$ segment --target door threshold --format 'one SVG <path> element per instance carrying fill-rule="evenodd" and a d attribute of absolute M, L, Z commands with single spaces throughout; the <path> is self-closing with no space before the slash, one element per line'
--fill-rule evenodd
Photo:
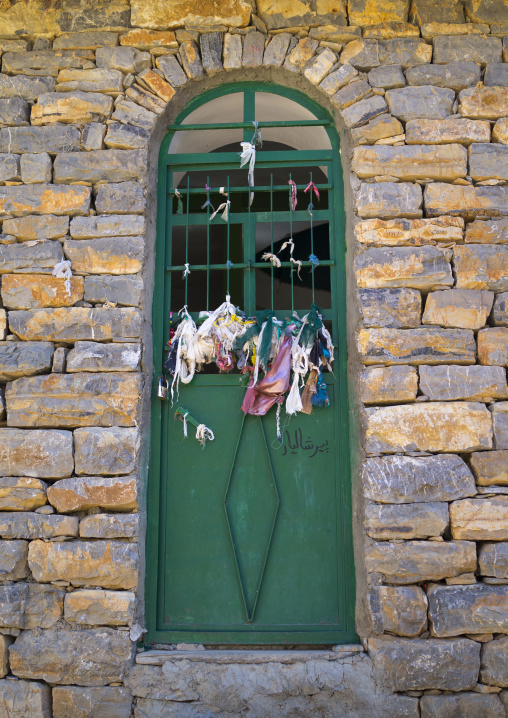
<path fill-rule="evenodd" d="M 170 661 L 185 660 L 195 662 L 228 664 L 237 663 L 253 664 L 272 663 L 282 663 L 287 664 L 317 660 L 338 661 L 353 654 L 366 652 L 362 644 L 342 644 L 336 646 L 331 650 L 280 650 L 230 649 L 220 650 L 216 649 L 186 650 L 150 650 L 136 654 L 136 664 L 158 666 Z"/>

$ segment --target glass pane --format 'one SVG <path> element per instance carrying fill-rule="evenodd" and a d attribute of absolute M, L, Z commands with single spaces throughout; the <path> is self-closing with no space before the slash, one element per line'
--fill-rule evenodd
<path fill-rule="evenodd" d="M 260 122 L 267 121 L 309 120 L 316 119 L 313 113 L 292 100 L 272 93 L 256 92 L 255 99 L 255 119 Z M 283 142 L 290 147 L 303 150 L 324 149 L 331 149 L 331 143 L 326 130 L 318 125 L 313 127 L 269 128 L 262 129 L 263 141 Z"/>
<path fill-rule="evenodd" d="M 236 130 L 184 131 L 175 133 L 168 150 L 168 154 L 209 152 L 233 141 L 241 142 L 243 138 L 243 130 Z M 232 93 L 212 100 L 193 111 L 182 121 L 181 125 L 198 124 L 227 123 L 243 122 L 243 93 Z"/>

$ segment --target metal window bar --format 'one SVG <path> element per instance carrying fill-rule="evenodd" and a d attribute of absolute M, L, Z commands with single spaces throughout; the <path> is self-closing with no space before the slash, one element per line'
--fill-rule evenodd
<path fill-rule="evenodd" d="M 188 304 L 188 282 L 189 256 L 188 257 L 189 249 L 189 222 L 190 200 L 190 177 L 188 174 L 187 179 L 187 187 L 186 210 L 186 227 L 185 240 L 186 244 L 185 249 L 185 260 L 186 264 L 184 270 L 185 268 L 185 306 L 189 305 Z"/>
<path fill-rule="evenodd" d="M 310 224 L 311 246 L 311 255 L 314 256 L 314 249 L 313 226 L 313 207 L 311 207 L 310 214 Z M 315 284 L 314 267 L 311 267 L 312 299 L 312 303 L 315 304 Z M 311 206 L 313 204 L 312 200 L 313 196 L 313 188 L 312 183 L 313 175 L 310 171 L 310 196 L 309 201 Z"/>

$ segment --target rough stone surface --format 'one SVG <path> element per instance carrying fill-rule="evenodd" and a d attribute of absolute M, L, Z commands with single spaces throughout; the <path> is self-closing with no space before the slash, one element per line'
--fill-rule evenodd
<path fill-rule="evenodd" d="M 387 219 L 400 217 L 417 218 L 421 217 L 422 193 L 421 187 L 417 184 L 385 182 L 376 184 L 362 183 L 355 198 L 356 210 L 359 216 L 363 218 L 369 218 L 373 217 Z M 505 211 L 508 215 L 508 198 Z M 438 212 L 442 215 L 447 212 Z"/>
<path fill-rule="evenodd" d="M 444 637 L 459 635 L 464 633 L 473 634 L 508 632 L 508 588 L 504 586 L 490 586 L 482 584 L 465 586 L 431 586 L 428 591 L 429 613 L 433 636 Z"/>
<path fill-rule="evenodd" d="M 13 274 L 3 276 L 1 287 L 2 300 L 6 308 L 13 310 L 25 310 L 48 307 L 55 307 L 70 306 L 83 299 L 84 289 L 83 278 L 74 276 L 70 279 L 70 295 L 65 285 L 65 280 L 50 275 L 30 274 Z"/>
<path fill-rule="evenodd" d="M 34 215 L 27 215 L 29 216 L 7 219 L 3 223 L 3 232 L 14 235 L 20 242 L 41 239 L 54 239 L 62 237 L 68 233 L 69 227 L 69 218 L 65 216 L 44 215 L 40 216 Z"/>
<path fill-rule="evenodd" d="M 139 446 L 139 437 L 136 429 L 112 427 L 113 428 L 87 428 L 77 429 L 74 433 L 76 473 L 82 475 L 91 475 L 96 474 L 115 475 L 128 474 L 134 470 Z"/>
<path fill-rule="evenodd" d="M 453 278 L 450 265 L 445 256 L 439 249 L 428 246 L 411 248 L 401 247 L 380 249 L 376 248 L 367 249 L 355 258 L 355 272 L 359 288 L 407 287 L 426 291 L 453 285 Z"/>
<path fill-rule="evenodd" d="M 99 508 L 116 511 L 129 511 L 137 508 L 136 476 L 120 476 L 112 478 L 87 476 L 67 479 L 56 482 L 48 489 L 48 500 L 58 511 L 64 513 L 87 510 L 93 508 Z"/>
<path fill-rule="evenodd" d="M 251 4 L 245 0 L 226 0 L 218 5 L 203 4 L 197 0 L 164 0 L 160 2 L 148 5 L 143 0 L 134 0 L 131 4 L 131 22 L 133 27 L 149 28 L 158 30 L 176 28 L 186 25 L 203 28 L 222 24 L 234 27 L 243 27 L 249 23 L 251 11 Z"/>
<path fill-rule="evenodd" d="M 52 162 L 50 156 L 46 153 L 31 154 L 27 153 L 21 156 L 20 163 L 20 172 L 22 182 L 26 184 L 47 183 L 51 182 L 52 176 Z"/>
<path fill-rule="evenodd" d="M 367 409 L 366 450 L 370 453 L 389 453 L 409 451 L 460 452 L 474 451 L 492 448 L 492 424 L 490 414 L 483 404 L 462 402 L 434 402 L 425 404 L 415 404 Z"/>
<path fill-rule="evenodd" d="M 240 35 L 233 35 L 227 32 L 224 37 L 223 62 L 224 71 L 229 71 L 241 68 L 243 51 L 242 38 Z M 274 37 L 264 56 L 263 64 L 269 65 L 280 66 L 284 60 L 291 36 L 284 33 Z M 175 61 L 169 70 L 178 75 L 182 71 L 177 61 Z M 186 73 L 183 73 L 183 78 L 187 81 Z"/>
<path fill-rule="evenodd" d="M 388 108 L 385 100 L 382 96 L 375 95 L 375 96 L 366 98 L 355 103 L 340 112 L 347 128 L 355 128 L 365 124 L 374 118 L 382 114 L 387 112 Z"/>
<path fill-rule="evenodd" d="M 450 501 L 477 494 L 474 479 L 464 460 L 454 454 L 441 454 L 443 455 L 420 457 L 398 456 L 367 458 L 363 463 L 362 476 L 365 496 L 374 501 L 392 504 L 406 504 L 416 502 Z"/>
<path fill-rule="evenodd" d="M 28 122 L 30 113 L 28 102 L 20 98 L 16 97 L 14 98 L 0 100 L 0 125 L 5 126 L 15 126 L 19 124 L 23 124 Z"/>
<path fill-rule="evenodd" d="M 504 687 L 508 687 L 508 666 L 507 662 L 508 644 L 508 637 L 501 637 L 485 645 L 482 650 L 481 663 L 481 682 L 491 685 Z M 501 710 L 499 715 L 503 716 Z"/>
<path fill-rule="evenodd" d="M 391 329 L 387 328 L 361 329 L 358 336 L 357 344 L 362 363 L 367 365 L 374 364 L 446 364 L 450 363 L 461 364 L 473 364 L 475 360 L 476 347 L 473 334 L 470 330 L 448 329 L 422 327 L 414 329 Z"/>
<path fill-rule="evenodd" d="M 385 89 L 392 89 L 405 86 L 406 81 L 400 65 L 388 65 L 374 68 L 368 73 L 368 81 L 372 87 L 379 87 Z"/>
<path fill-rule="evenodd" d="M 483 543 L 479 550 L 479 565 L 480 573 L 485 576 L 490 576 L 503 579 L 508 577 L 508 542 L 494 542 L 492 543 Z"/>
<path fill-rule="evenodd" d="M 368 367 L 364 369 L 360 381 L 360 394 L 363 404 L 389 404 L 412 401 L 416 398 L 418 387 L 418 379 L 416 369 L 408 366 L 395 366 L 391 367 Z"/>
<path fill-rule="evenodd" d="M 414 586 L 395 587 L 391 586 L 379 586 L 372 589 L 368 595 L 368 603 L 375 633 L 382 633 L 388 631 L 397 635 L 411 637 L 416 636 L 425 628 L 427 621 L 427 601 L 425 593 L 421 588 Z"/>
<path fill-rule="evenodd" d="M 508 451 L 502 450 L 500 451 L 480 452 L 471 455 L 471 466 L 477 482 L 480 486 L 503 485 L 508 484 Z"/>
<path fill-rule="evenodd" d="M 25 376 L 29 376 L 50 371 L 54 352 L 54 347 L 52 343 L 48 342 L 0 342 L 0 381 L 8 381 Z"/>
<path fill-rule="evenodd" d="M 151 129 L 156 121 L 157 115 L 153 112 L 129 100 L 125 100 L 116 104 L 115 110 L 112 115 L 112 119 L 121 122 L 127 123 L 147 129 Z"/>
<path fill-rule="evenodd" d="M 146 209 L 146 201 L 143 188 L 139 182 L 122 182 L 103 184 L 98 186 L 95 201 L 96 209 L 99 215 L 104 214 L 117 214 L 124 213 L 126 214 L 141 213 Z"/>
<path fill-rule="evenodd" d="M 86 181 L 95 183 L 101 181 L 121 182 L 138 179 L 139 169 L 146 161 L 145 153 L 140 150 L 104 150 L 102 151 L 92 151 L 85 154 L 65 153 L 58 154 L 54 163 L 54 181 L 58 183 Z"/>
<path fill-rule="evenodd" d="M 46 492 L 47 485 L 42 480 L 26 477 L 0 477 L 0 511 L 31 511 L 47 503 Z"/>
<path fill-rule="evenodd" d="M 504 144 L 504 145 L 508 144 L 508 118 L 499 118 L 492 129 L 492 140 L 495 142 L 499 142 Z"/>
<path fill-rule="evenodd" d="M 131 236 L 142 235 L 145 230 L 145 219 L 141 216 L 132 216 L 124 214 L 107 214 L 95 216 L 74 218 L 70 224 L 70 233 L 73 239 L 86 239 L 110 237 L 116 237 L 120 235 Z"/>
<path fill-rule="evenodd" d="M 70 50 L 62 50 L 55 52 L 49 50 L 47 51 L 33 51 L 29 53 L 23 52 L 9 52 L 4 54 L 2 58 L 2 68 L 4 72 L 13 75 L 18 75 L 39 76 L 50 75 L 56 77 L 61 69 L 72 68 L 90 68 L 94 66 L 89 59 L 94 57 L 92 53 L 81 50 L 76 51 Z"/>
<path fill-rule="evenodd" d="M 53 718 L 128 718 L 131 714 L 132 695 L 126 687 L 91 687 L 87 688 L 75 686 L 55 686 L 52 691 L 53 703 Z"/>
<path fill-rule="evenodd" d="M 56 81 L 53 77 L 46 76 L 36 77 L 32 77 L 25 75 L 14 75 L 0 74 L 0 96 L 3 98 L 18 98 L 27 101 L 35 101 L 40 95 L 53 91 L 55 87 Z"/>
<path fill-rule="evenodd" d="M 438 146 L 418 145 L 395 147 L 384 145 L 378 145 L 355 148 L 353 157 L 352 168 L 359 177 L 363 179 L 380 175 L 388 175 L 404 181 L 411 181 L 421 178 L 436 180 L 452 181 L 467 174 L 467 152 L 460 144 L 447 144 Z M 491 175 L 495 176 L 492 170 Z"/>
<path fill-rule="evenodd" d="M 0 694 L 5 718 L 22 718 L 22 716 L 29 716 L 32 718 L 51 718 L 51 688 L 48 686 L 39 682 L 25 681 L 21 680 L 15 681 L 8 679 L 2 679 L 0 682 Z"/>
<path fill-rule="evenodd" d="M 47 515 L 38 513 L 0 512 L 0 537 L 11 539 L 24 539 L 51 538 L 59 536 L 65 536 L 76 537 L 78 534 L 78 520 L 74 517 L 59 516 L 51 514 Z"/>
<path fill-rule="evenodd" d="M 403 88 L 386 91 L 386 98 L 390 112 L 401 120 L 406 121 L 418 119 L 442 119 L 452 114 L 455 95 L 454 91 L 449 89 L 430 86 L 410 86 Z"/>
<path fill-rule="evenodd" d="M 463 116 L 475 119 L 494 120 L 508 115 L 508 88 L 500 87 L 491 87 L 486 86 L 466 89 L 460 92 L 459 97 L 460 101 L 458 111 Z"/>
<path fill-rule="evenodd" d="M 0 428 L 0 476 L 23 476 L 35 478 L 61 478 L 71 476 L 73 469 L 73 438 L 71 432 L 59 430 L 27 430 L 7 428 Z"/>
<path fill-rule="evenodd" d="M 135 595 L 131 592 L 121 591 L 111 591 L 84 589 L 68 593 L 65 598 L 64 609 L 64 617 L 67 622 L 78 624 L 119 626 L 128 624 L 133 622 L 134 616 Z"/>
<path fill-rule="evenodd" d="M 468 146 L 472 143 L 484 143 L 490 141 L 490 123 L 483 120 L 472 120 L 464 118 L 444 119 L 438 120 L 424 119 L 410 120 L 406 125 L 405 140 L 408 145 L 419 144 L 432 144 L 459 143 Z"/>
<path fill-rule="evenodd" d="M 481 181 L 490 179 L 507 180 L 508 176 L 507 166 L 508 162 L 508 147 L 502 144 L 494 144 L 475 143 L 469 149 L 469 173 L 474 181 Z"/>
<path fill-rule="evenodd" d="M 0 274 L 10 274 L 11 272 L 51 274 L 55 264 L 63 259 L 63 255 L 60 243 L 55 241 L 39 241 L 34 245 L 30 245 L 26 243 L 9 244 L 2 247 L 2 251 L 0 257 Z"/>
<path fill-rule="evenodd" d="M 123 541 L 85 541 L 59 542 L 31 541 L 29 547 L 28 562 L 33 575 L 37 581 L 46 582 L 61 580 L 69 581 L 73 586 L 97 586 L 114 589 L 132 589 L 137 586 L 138 550 L 136 545 Z M 100 673 L 95 678 L 100 681 Z"/>
<path fill-rule="evenodd" d="M 112 371 L 116 372 L 135 371 L 139 368 L 141 356 L 141 346 L 137 344 L 104 344 L 93 342 L 76 342 L 75 346 L 67 356 L 67 372 L 83 372 Z"/>
<path fill-rule="evenodd" d="M 101 46 L 116 46 L 118 38 L 117 33 L 111 32 L 95 32 L 80 33 L 68 32 L 62 34 L 53 41 L 53 50 L 62 49 L 84 49 L 95 50 Z"/>
<path fill-rule="evenodd" d="M 474 401 L 488 402 L 498 399 L 508 398 L 508 386 L 506 382 L 506 371 L 501 367 L 495 366 L 491 367 L 473 366 L 455 366 L 423 366 L 419 367 L 420 381 L 420 391 L 432 401 L 447 401 L 460 399 Z"/>
<path fill-rule="evenodd" d="M 454 502 L 450 506 L 451 531 L 454 538 L 461 539 L 486 540 L 508 540 L 508 497 L 499 496 L 490 498 L 466 499 Z"/>
<path fill-rule="evenodd" d="M 478 334 L 478 358 L 480 363 L 486 365 L 493 365 L 508 366 L 508 327 L 494 327 L 492 328 L 482 329 Z"/>
<path fill-rule="evenodd" d="M 103 685 L 113 682 L 121 681 L 127 670 L 131 657 L 131 643 L 128 633 L 107 628 L 97 629 L 84 629 L 78 633 L 63 629 L 54 628 L 42 632 L 24 631 L 18 638 L 10 650 L 11 671 L 18 677 L 46 681 L 50 683 L 63 684 L 78 683 L 82 685 Z M 101 645 L 101 651 L 96 649 Z"/>
<path fill-rule="evenodd" d="M 452 217 L 442 216 L 437 218 L 412 220 L 406 219 L 394 219 L 390 220 L 372 219 L 359 222 L 355 227 L 355 236 L 358 241 L 366 245 L 389 246 L 417 246 L 439 242 L 450 242 L 461 243 L 463 239 L 464 220 L 459 217 Z"/>
<path fill-rule="evenodd" d="M 63 609 L 65 589 L 56 586 L 17 582 L 17 583 L 0 587 L 0 602 L 1 608 L 0 625 L 5 628 L 31 629 L 42 628 L 46 629 L 52 627 L 63 616 Z"/>
<path fill-rule="evenodd" d="M 347 25 L 346 4 L 343 0 L 336 2 L 324 2 L 315 6 L 307 2 L 293 2 L 286 0 L 259 0 L 257 6 L 259 15 L 269 30 L 281 28 L 309 25 L 313 26 L 331 23 L 337 25 Z"/>
<path fill-rule="evenodd" d="M 467 220 L 472 220 L 478 218 L 488 218 L 508 215 L 508 194 L 505 187 L 471 186 L 461 186 L 435 182 L 427 184 L 425 190 L 425 206 L 428 216 L 433 217 L 441 214 L 460 215 Z"/>
<path fill-rule="evenodd" d="M 137 74 L 150 67 L 150 57 L 149 53 L 140 51 L 133 47 L 112 47 L 107 46 L 96 49 L 96 64 L 98 68 L 110 69 L 120 71 L 125 74 L 131 73 Z"/>
<path fill-rule="evenodd" d="M 508 327 L 508 292 L 498 294 L 495 298 L 493 310 L 492 317 L 494 325 Z"/>
<path fill-rule="evenodd" d="M 333 96 L 336 92 L 349 83 L 354 79 L 358 77 L 358 70 L 348 63 L 346 63 L 341 65 L 335 70 L 325 77 L 319 86 L 326 94 Z M 265 53 L 265 60 L 270 48 L 270 45 Z"/>
<path fill-rule="evenodd" d="M 104 139 L 105 146 L 110 149 L 139 149 L 145 147 L 148 142 L 149 134 L 145 129 L 130 125 L 119 123 L 109 124 L 107 133 Z"/>
<path fill-rule="evenodd" d="M 410 68 L 405 72 L 406 80 L 409 85 L 420 86 L 430 86 L 450 88 L 457 92 L 461 91 L 467 87 L 476 85 L 481 80 L 481 74 L 479 66 L 476 62 L 463 62 L 459 61 L 441 65 L 433 65 L 431 64 Z"/>
<path fill-rule="evenodd" d="M 73 270 L 80 274 L 102 274 L 106 273 L 114 275 L 125 274 L 133 274 L 142 270 L 145 245 L 143 237 L 105 237 L 88 240 L 66 240 L 64 244 L 64 252 L 67 258 L 71 260 Z"/>
<path fill-rule="evenodd" d="M 487 291 L 450 289 L 436 292 L 432 292 L 428 295 L 422 320 L 422 324 L 439 325 L 445 327 L 451 327 L 467 329 L 479 329 L 484 326 L 491 311 L 494 299 L 494 293 Z"/>
<path fill-rule="evenodd" d="M 385 637 L 369 638 L 369 650 L 374 662 L 374 666 L 385 678 L 392 689 L 400 691 L 433 689 L 458 691 L 471 689 L 476 685 L 480 662 L 480 645 L 474 641 L 463 639 L 440 641 L 434 639 L 420 640 Z M 400 670 L 401 663 L 405 666 L 405 671 Z"/>
<path fill-rule="evenodd" d="M 416 539 L 427 538 L 431 536 L 442 536 L 449 523 L 448 504 L 441 502 L 430 502 L 428 503 L 402 504 L 379 504 L 367 506 L 365 512 L 365 528 L 368 535 L 377 540 Z"/>
<path fill-rule="evenodd" d="M 81 519 L 79 530 L 81 538 L 137 538 L 139 535 L 139 518 L 138 514 L 95 514 Z"/>
<path fill-rule="evenodd" d="M 454 248 L 454 266 L 458 288 L 471 289 L 487 289 L 497 292 L 508 291 L 508 247 L 496 245 L 465 245 Z"/>
<path fill-rule="evenodd" d="M 77 91 L 62 93 L 56 92 L 43 94 L 38 97 L 37 102 L 31 109 L 31 121 L 34 126 L 52 124 L 57 122 L 67 124 L 77 124 L 91 122 L 102 122 L 110 117 L 114 101 L 109 96 L 98 93 Z"/>
<path fill-rule="evenodd" d="M 84 283 L 84 297 L 85 301 L 96 303 L 100 303 L 111 302 L 115 304 L 129 306 L 140 306 L 141 298 L 143 287 L 143 282 L 140 276 L 136 275 L 121 275 L 117 276 L 107 275 L 86 276 Z"/>
<path fill-rule="evenodd" d="M 9 313 L 9 319 L 11 331 L 25 341 L 32 340 L 74 342 L 79 340 L 112 341 L 131 341 L 139 338 L 140 332 L 140 316 L 138 310 L 127 308 L 92 309 L 79 307 L 65 309 L 44 309 L 25 311 L 13 311 Z"/>
<path fill-rule="evenodd" d="M 399 584 L 410 584 L 423 581 L 438 580 L 448 577 L 458 576 L 464 573 L 473 572 L 476 568 L 476 551 L 474 542 L 465 541 L 443 542 L 406 541 L 402 543 L 383 541 L 372 543 L 366 547 L 366 564 L 368 572 L 375 572 L 381 575 L 382 579 L 388 583 Z"/>
<path fill-rule="evenodd" d="M 108 94 L 115 97 L 123 92 L 123 74 L 118 70 L 99 68 L 85 70 L 75 69 L 66 69 L 59 72 L 57 80 L 57 85 L 55 89 L 59 92 L 72 92 L 76 91 L 93 92 Z"/>
<path fill-rule="evenodd" d="M 436 36 L 433 41 L 434 48 L 433 57 L 433 62 L 437 64 L 442 64 L 452 62 L 474 62 L 484 66 L 488 63 L 496 63 L 501 62 L 502 43 L 499 38 L 480 35 L 470 35 L 468 36 Z"/>
<path fill-rule="evenodd" d="M 443 695 L 439 696 L 431 695 L 424 695 L 420 701 L 421 718 L 451 718 L 458 715 L 462 718 L 476 718 L 476 716 L 482 716 L 482 718 L 504 718 L 504 708 L 499 698 L 494 695 L 481 695 L 473 692 L 453 695 Z"/>
<path fill-rule="evenodd" d="M 367 288 L 359 290 L 358 295 L 360 300 L 362 316 L 366 327 L 409 328 L 420 326 L 421 306 L 421 293 L 413 289 L 401 288 Z"/>
<path fill-rule="evenodd" d="M 496 449 L 508 449 L 508 402 L 502 401 L 504 402 L 497 402 L 492 408 L 492 415 L 494 435 L 494 443 Z"/>
<path fill-rule="evenodd" d="M 28 549 L 28 542 L 24 540 L 0 540 L 0 577 L 2 580 L 17 581 L 26 578 L 29 572 L 27 563 Z"/>
<path fill-rule="evenodd" d="M 10 186 L 0 187 L 0 218 L 6 216 L 22 217 L 34 213 L 45 214 L 68 215 L 72 216 L 88 214 L 90 209 L 90 188 L 83 186 L 57 185 L 31 185 L 29 186 Z"/>

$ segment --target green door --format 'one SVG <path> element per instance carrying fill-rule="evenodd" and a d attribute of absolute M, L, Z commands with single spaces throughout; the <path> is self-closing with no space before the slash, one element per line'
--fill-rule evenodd
<path fill-rule="evenodd" d="M 169 130 L 161 148 L 159 164 L 158 217 L 154 303 L 154 369 L 147 539 L 147 642 L 196 642 L 210 644 L 326 644 L 354 641 L 354 572 L 352 556 L 346 365 L 344 238 L 343 197 L 338 139 L 327 113 L 303 96 L 275 87 L 246 83 L 205 94 L 195 101 Z M 325 375 L 331 406 L 291 417 L 281 412 L 282 442 L 277 439 L 275 408 L 262 418 L 243 414 L 240 408 L 246 390 L 239 373 L 204 372 L 180 388 L 173 405 L 157 397 L 157 381 L 166 357 L 170 316 L 186 305 L 194 317 L 223 303 L 226 294 L 249 316 L 262 309 L 273 309 L 279 318 L 306 314 L 314 300 L 321 308 L 336 347 L 334 373 Z M 264 141 L 256 156 L 254 198 L 251 204 L 246 169 L 239 169 L 239 141 L 252 139 L 252 120 L 258 121 Z M 215 438 L 203 448 L 193 437 L 183 438 L 182 424 L 174 415 L 178 406 L 213 430 Z M 295 265 L 281 245 L 291 237 L 301 265 Z M 292 212 L 289 205 L 289 179 L 296 183 L 298 204 Z M 274 267 L 261 258 L 266 251 L 279 256 L 282 266 Z M 230 199 L 229 211 L 210 219 L 213 208 Z M 319 258 L 319 266 L 307 259 L 311 254 Z"/>

